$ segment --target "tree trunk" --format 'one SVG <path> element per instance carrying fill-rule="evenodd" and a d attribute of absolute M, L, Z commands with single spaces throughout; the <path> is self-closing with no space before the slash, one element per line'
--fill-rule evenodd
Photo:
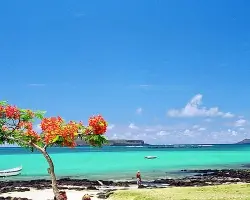
<path fill-rule="evenodd" d="M 48 153 L 47 154 L 46 150 L 38 146 L 34 145 L 34 147 L 38 149 L 43 155 L 46 159 L 49 165 L 49 169 L 48 171 L 51 177 L 52 182 L 52 186 L 53 192 L 56 198 L 56 200 L 62 200 L 60 196 L 58 186 L 57 188 L 57 183 L 56 176 L 54 170 L 54 165 L 52 160 Z"/>
<path fill-rule="evenodd" d="M 56 177 L 54 170 L 54 166 L 53 162 L 51 158 L 46 151 L 44 151 L 42 152 L 47 161 L 49 165 L 49 172 L 51 177 L 52 183 L 52 187 L 54 194 L 55 195 L 57 200 L 62 200 L 60 199 L 59 190 L 57 186 L 57 182 Z"/>

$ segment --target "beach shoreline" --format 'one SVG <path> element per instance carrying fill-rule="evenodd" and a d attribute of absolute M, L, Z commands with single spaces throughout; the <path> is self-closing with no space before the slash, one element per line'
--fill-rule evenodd
<path fill-rule="evenodd" d="M 150 189 L 155 188 L 178 187 L 187 187 L 206 186 L 227 184 L 234 183 L 250 183 L 250 170 L 244 169 L 228 169 L 216 170 L 212 169 L 196 170 L 184 170 L 179 171 L 187 175 L 186 177 L 173 179 L 174 178 L 167 178 L 165 179 L 161 178 L 153 180 L 144 180 L 141 188 Z M 69 199 L 80 199 L 80 197 L 87 193 L 93 195 L 93 200 L 100 199 L 104 199 L 108 197 L 113 191 L 118 190 L 124 190 L 137 189 L 136 180 L 126 181 L 118 181 L 98 180 L 94 181 L 86 179 L 78 179 L 65 178 L 61 179 L 58 179 L 58 186 L 60 190 L 64 190 L 70 195 Z M 34 195 L 46 196 L 45 200 L 46 199 L 53 199 L 53 194 L 51 188 L 51 184 L 50 180 L 41 179 L 39 180 L 11 181 L 8 180 L 0 181 L 0 197 L 8 197 L 8 196 L 34 199 Z M 192 176 L 188 175 L 192 173 Z"/>

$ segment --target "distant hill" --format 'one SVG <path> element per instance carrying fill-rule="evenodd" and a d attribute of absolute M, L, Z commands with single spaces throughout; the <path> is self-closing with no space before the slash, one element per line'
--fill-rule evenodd
<path fill-rule="evenodd" d="M 245 139 L 241 141 L 235 144 L 250 144 L 250 139 Z"/>
<path fill-rule="evenodd" d="M 149 144 L 145 144 L 143 140 L 108 140 L 108 144 L 103 145 L 106 146 L 144 146 Z M 76 140 L 77 146 L 87 146 L 86 142 L 78 139 Z"/>

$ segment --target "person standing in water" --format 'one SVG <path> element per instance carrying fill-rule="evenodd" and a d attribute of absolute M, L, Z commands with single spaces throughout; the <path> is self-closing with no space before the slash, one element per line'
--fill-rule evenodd
<path fill-rule="evenodd" d="M 137 182 L 138 188 L 141 184 L 141 174 L 139 170 L 136 175 Z"/>

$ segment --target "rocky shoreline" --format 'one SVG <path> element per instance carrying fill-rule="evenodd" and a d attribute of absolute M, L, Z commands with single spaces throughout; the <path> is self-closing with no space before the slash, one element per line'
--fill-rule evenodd
<path fill-rule="evenodd" d="M 217 185 L 228 183 L 237 183 L 239 182 L 250 183 L 250 170 L 242 169 L 228 169 L 216 170 L 209 169 L 205 170 L 180 170 L 181 173 L 187 174 L 186 178 L 172 179 L 158 179 L 151 181 L 144 181 L 141 188 L 151 188 L 174 187 L 200 186 Z M 76 179 L 64 178 L 58 180 L 59 188 L 61 190 L 76 190 L 80 191 L 87 190 L 98 190 L 102 187 L 105 187 L 99 195 L 99 197 L 104 199 L 108 197 L 112 192 L 114 187 L 119 187 L 128 188 L 132 185 L 136 185 L 136 181 L 104 181 L 106 180 L 93 181 L 86 179 Z M 0 194 L 5 193 L 16 191 L 21 192 L 30 191 L 30 187 L 38 190 L 47 189 L 51 188 L 51 184 L 50 180 L 40 179 L 42 180 L 18 181 L 0 181 Z M 0 197 L 0 200 L 10 199 L 12 198 L 6 198 Z M 29 200 L 24 198 L 20 198 L 20 200 Z M 192 176 L 188 176 L 188 174 L 193 174 Z"/>

